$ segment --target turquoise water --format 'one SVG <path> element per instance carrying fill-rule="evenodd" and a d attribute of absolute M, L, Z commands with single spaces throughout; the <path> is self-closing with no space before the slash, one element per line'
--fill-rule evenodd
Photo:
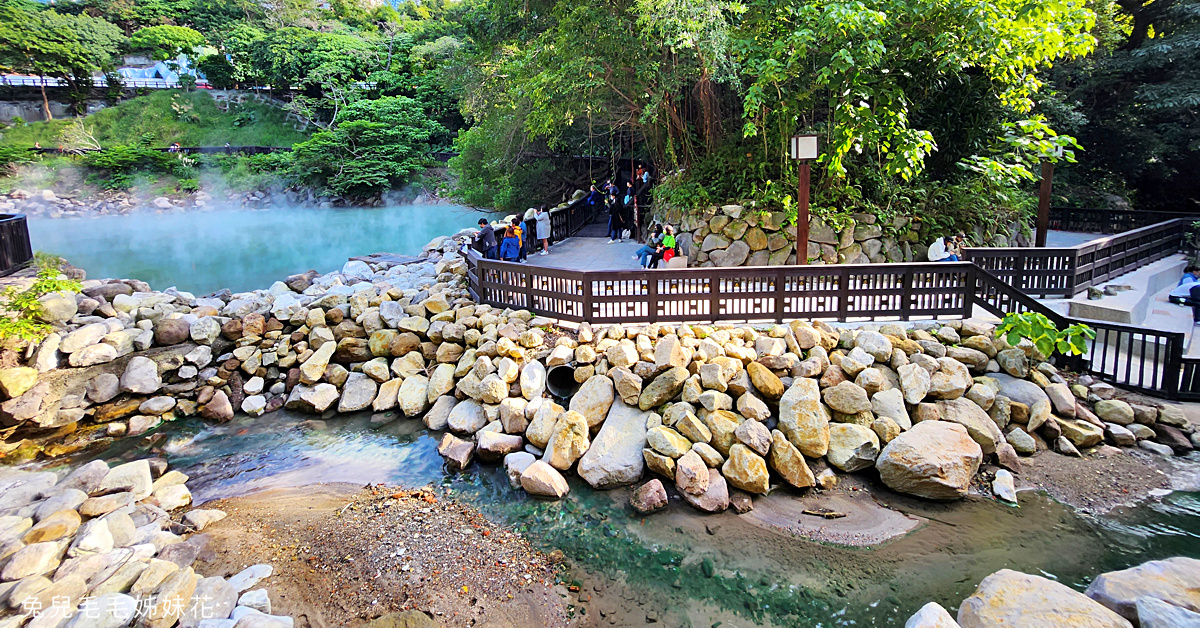
<path fill-rule="evenodd" d="M 1098 573 L 1175 555 L 1200 556 L 1200 493 L 1175 493 L 1141 507 L 1099 518 L 1086 518 L 1042 495 L 1022 492 L 1019 510 L 984 499 L 937 505 L 879 491 L 874 497 L 901 511 L 926 517 L 929 522 L 908 535 L 880 547 L 859 549 L 815 543 L 754 525 L 731 511 L 707 517 L 676 501 L 665 512 L 642 518 L 627 507 L 628 489 L 595 492 L 573 477 L 570 497 L 558 503 L 539 502 L 511 489 L 500 467 L 473 465 L 464 473 L 447 477 L 435 449 L 437 434 L 428 432 L 419 421 L 401 419 L 373 430 L 366 414 L 314 422 L 283 410 L 259 419 L 240 418 L 220 426 L 189 420 L 169 424 L 148 439 L 124 440 L 100 456 L 111 460 L 138 457 L 153 449 L 189 475 L 196 502 L 242 495 L 257 490 L 323 482 L 384 483 L 414 487 L 433 484 L 520 530 L 544 550 L 562 549 L 570 568 L 567 577 L 592 595 L 593 606 L 610 603 L 621 609 L 616 625 L 644 625 L 650 616 L 670 626 L 755 625 L 812 626 L 902 626 L 906 618 L 927 601 L 937 601 L 953 611 L 984 577 L 1002 567 L 1045 575 L 1082 590 Z"/>
<path fill-rule="evenodd" d="M 157 214 L 144 212 L 129 215 L 55 219 L 30 217 L 29 226 L 33 249 L 59 254 L 94 278 L 136 278 L 160 290 L 172 286 L 201 295 L 227 287 L 235 292 L 269 287 L 272 282 L 312 268 L 324 273 L 341 267 L 349 257 L 382 252 L 415 255 L 434 237 L 453 233 L 476 222 L 481 213 L 458 205 L 406 205 L 378 208 L 281 208 L 261 210 L 220 210 Z"/>

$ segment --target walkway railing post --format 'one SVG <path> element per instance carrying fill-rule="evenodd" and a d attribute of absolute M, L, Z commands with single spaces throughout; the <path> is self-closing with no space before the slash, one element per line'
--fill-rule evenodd
<path fill-rule="evenodd" d="M 709 269 L 707 276 L 707 282 L 709 293 L 710 313 L 710 317 L 713 323 L 719 321 L 720 307 L 720 274 L 714 269 Z"/>
<path fill-rule="evenodd" d="M 786 276 L 784 267 L 780 267 L 776 270 L 774 304 L 775 319 L 777 323 L 782 323 L 784 319 L 786 290 Z"/>
<path fill-rule="evenodd" d="M 650 323 L 656 323 L 658 318 L 658 281 L 653 273 L 646 273 L 646 285 L 647 315 Z"/>

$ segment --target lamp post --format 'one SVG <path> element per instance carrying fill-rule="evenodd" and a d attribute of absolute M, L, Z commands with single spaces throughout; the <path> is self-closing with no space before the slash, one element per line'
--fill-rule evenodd
<path fill-rule="evenodd" d="M 799 160 L 798 171 L 797 216 L 796 229 L 796 264 L 801 265 L 808 265 L 809 209 L 810 175 L 810 161 L 817 158 L 818 152 L 817 136 L 813 134 L 794 135 L 789 142 L 790 159 Z"/>
<path fill-rule="evenodd" d="M 1054 164 L 1063 154 L 1063 149 L 1060 145 L 1054 149 L 1053 158 L 1041 157 L 1041 182 L 1039 192 L 1039 201 L 1035 237 L 1035 247 L 1046 247 L 1047 235 L 1049 228 L 1049 216 L 1054 168 Z"/>

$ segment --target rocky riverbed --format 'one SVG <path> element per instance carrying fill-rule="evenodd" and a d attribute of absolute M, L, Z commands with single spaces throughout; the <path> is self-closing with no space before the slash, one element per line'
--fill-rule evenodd
<path fill-rule="evenodd" d="M 1200 560 L 1178 557 L 1165 560 L 1148 562 L 1124 570 L 1100 574 L 1083 594 L 1048 578 L 1005 569 L 992 574 L 981 582 L 975 593 L 963 601 L 957 612 L 957 621 L 940 605 L 930 602 L 907 621 L 905 628 L 983 628 L 997 626 L 1086 626 L 1100 628 L 1180 628 L 1200 626 Z"/>
<path fill-rule="evenodd" d="M 170 470 L 163 459 L 143 459 L 111 468 L 101 460 L 80 466 L 66 474 L 0 469 L 0 626 L 93 628 L 129 626 L 231 628 L 289 628 L 294 625 L 292 617 L 272 614 L 271 592 L 260 584 L 274 573 L 271 564 L 258 564 L 230 571 L 208 570 L 208 577 L 196 572 L 196 560 L 207 551 L 208 538 L 203 528 L 226 517 L 217 509 L 192 509 L 187 475 Z"/>

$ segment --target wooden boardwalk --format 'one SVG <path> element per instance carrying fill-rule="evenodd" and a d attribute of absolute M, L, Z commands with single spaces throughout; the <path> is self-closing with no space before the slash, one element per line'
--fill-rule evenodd
<path fill-rule="evenodd" d="M 531 253 L 525 263 L 533 266 L 556 269 L 586 271 L 609 270 L 641 270 L 640 266 L 634 255 L 642 244 L 632 240 L 609 244 L 607 238 L 597 237 L 575 237 L 568 238 L 551 246 L 549 255 L 543 256 L 537 253 Z"/>

